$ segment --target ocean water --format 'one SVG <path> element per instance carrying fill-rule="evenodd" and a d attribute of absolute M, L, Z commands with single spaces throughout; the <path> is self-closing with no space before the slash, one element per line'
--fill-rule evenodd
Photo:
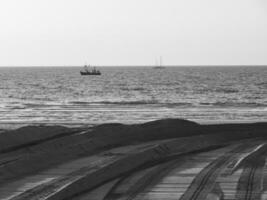
<path fill-rule="evenodd" d="M 151 67 L 100 67 L 102 76 L 81 76 L 79 67 L 38 67 L 16 68 L 0 68 L 0 123 L 56 123 L 79 124 L 85 123 L 93 124 L 113 122 L 130 123 L 136 123 L 165 118 L 182 118 L 202 122 L 207 121 L 211 122 L 232 121 L 267 121 L 267 67 L 169 67 L 162 69 L 155 69 Z"/>

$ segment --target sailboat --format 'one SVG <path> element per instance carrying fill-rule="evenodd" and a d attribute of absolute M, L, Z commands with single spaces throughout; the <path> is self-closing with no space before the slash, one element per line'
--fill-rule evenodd
<path fill-rule="evenodd" d="M 92 70 L 89 70 L 90 64 L 89 66 L 85 65 L 84 66 L 84 70 L 80 71 L 80 74 L 83 75 L 101 75 L 101 72 L 94 67 L 93 66 Z"/>
<path fill-rule="evenodd" d="M 159 65 L 155 64 L 157 65 L 153 68 L 156 69 L 162 69 L 166 68 L 162 66 L 162 57 L 160 55 L 160 61 Z"/>

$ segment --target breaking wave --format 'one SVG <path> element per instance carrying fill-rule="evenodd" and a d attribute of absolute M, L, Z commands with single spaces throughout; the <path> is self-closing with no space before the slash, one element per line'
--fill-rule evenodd
<path fill-rule="evenodd" d="M 89 102 L 83 101 L 71 101 L 68 103 L 79 105 L 84 105 L 97 104 L 106 105 L 110 104 L 119 105 L 140 105 L 155 104 L 159 104 L 159 102 L 157 101 L 151 100 L 147 100 L 149 101 L 93 101 Z"/>
<path fill-rule="evenodd" d="M 221 107 L 248 107 L 254 108 L 255 107 L 267 107 L 267 104 L 260 103 L 250 102 L 218 102 L 220 101 L 213 103 L 199 103 L 202 105 L 206 105 Z"/>

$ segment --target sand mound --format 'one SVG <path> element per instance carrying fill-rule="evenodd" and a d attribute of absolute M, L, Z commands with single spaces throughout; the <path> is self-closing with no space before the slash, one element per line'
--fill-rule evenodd
<path fill-rule="evenodd" d="M 187 120 L 179 119 L 164 119 L 162 120 L 158 120 L 141 124 L 128 125 L 120 124 L 105 124 L 97 126 L 94 128 L 90 135 L 91 137 L 104 139 L 110 142 L 120 143 L 124 142 L 129 143 L 143 142 L 152 140 L 169 139 L 171 138 L 186 137 L 198 134 L 198 135 L 202 134 L 200 130 L 200 125 L 196 123 Z"/>
<path fill-rule="evenodd" d="M 14 130 L 6 131 L 2 133 L 0 133 L 0 153 L 4 153 L 10 151 L 12 151 L 19 148 L 23 148 L 23 146 L 28 145 L 33 145 L 47 140 L 52 139 L 66 135 L 70 134 L 73 130 L 73 129 L 68 128 L 61 126 L 27 126 Z"/>

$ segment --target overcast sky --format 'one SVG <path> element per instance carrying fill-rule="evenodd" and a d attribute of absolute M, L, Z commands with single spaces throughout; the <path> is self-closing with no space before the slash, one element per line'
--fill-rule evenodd
<path fill-rule="evenodd" d="M 81 65 L 85 64 L 102 65 L 154 65 L 156 58 L 162 56 L 164 65 L 195 65 L 216 64 L 220 65 L 253 64 L 267 64 L 267 0 L 0 0 L 0 66 L 25 65 Z"/>

